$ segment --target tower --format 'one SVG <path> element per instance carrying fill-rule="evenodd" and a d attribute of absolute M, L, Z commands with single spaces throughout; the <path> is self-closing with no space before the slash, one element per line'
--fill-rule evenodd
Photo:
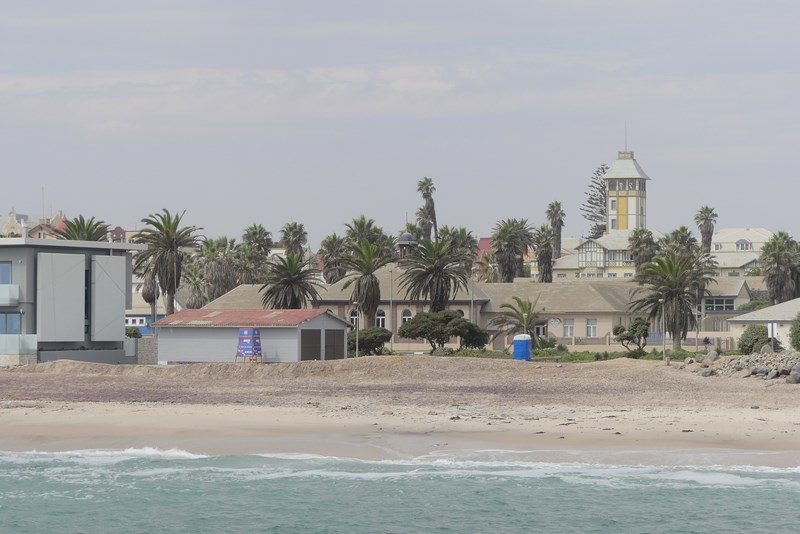
<path fill-rule="evenodd" d="M 618 157 L 613 163 L 603 177 L 605 182 L 607 197 L 606 224 L 607 232 L 611 230 L 631 230 L 641 227 L 646 227 L 646 182 L 650 179 L 641 168 L 634 157 L 634 152 L 625 150 L 618 152 Z"/>

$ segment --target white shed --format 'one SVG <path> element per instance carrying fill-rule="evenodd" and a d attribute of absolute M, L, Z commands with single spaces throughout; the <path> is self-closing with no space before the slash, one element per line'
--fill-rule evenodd
<path fill-rule="evenodd" d="M 234 362 L 237 351 L 240 328 L 256 328 L 260 330 L 261 344 L 264 362 L 295 362 L 307 360 L 328 360 L 345 358 L 347 353 L 347 334 L 350 324 L 326 310 L 318 309 L 286 310 L 262 309 L 186 309 L 157 321 L 158 363 L 218 362 Z"/>

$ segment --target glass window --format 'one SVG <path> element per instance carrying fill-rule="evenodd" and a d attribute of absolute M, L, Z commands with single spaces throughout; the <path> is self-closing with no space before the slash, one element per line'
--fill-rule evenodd
<path fill-rule="evenodd" d="M 358 313 L 355 309 L 350 311 L 349 318 L 350 322 L 355 326 L 358 326 Z"/>
<path fill-rule="evenodd" d="M 375 326 L 378 327 L 382 328 L 386 328 L 386 315 L 384 311 L 379 309 L 376 313 L 375 322 Z"/>
<path fill-rule="evenodd" d="M 616 180 L 609 180 L 608 183 L 608 189 L 611 190 L 616 190 L 617 188 L 617 184 Z"/>
<path fill-rule="evenodd" d="M 18 313 L 0 313 L 0 335 L 13 334 L 21 334 L 21 315 Z"/>
<path fill-rule="evenodd" d="M 617 208 L 617 203 L 616 199 L 611 199 L 610 202 L 610 209 L 612 210 L 616 210 Z"/>
<path fill-rule="evenodd" d="M 407 322 L 412 318 L 412 314 L 410 310 L 406 309 L 402 312 L 402 316 L 401 318 L 403 325 Z"/>
<path fill-rule="evenodd" d="M 0 262 L 0 284 L 7 285 L 12 283 L 12 277 L 11 262 Z"/>
<path fill-rule="evenodd" d="M 574 319 L 565 319 L 563 323 L 563 337 L 574 337 Z"/>
<path fill-rule="evenodd" d="M 597 337 L 597 319 L 586 319 L 586 337 Z"/>

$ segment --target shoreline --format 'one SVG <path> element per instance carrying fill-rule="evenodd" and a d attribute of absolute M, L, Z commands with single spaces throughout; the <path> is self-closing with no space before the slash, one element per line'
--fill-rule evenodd
<path fill-rule="evenodd" d="M 236 405 L 104 403 L 46 401 L 5 401 L 0 408 L 0 423 L 3 429 L 0 452 L 70 452 L 86 450 L 175 449 L 210 456 L 266 454 L 307 454 L 373 461 L 430 458 L 623 465 L 694 466 L 756 466 L 780 468 L 800 468 L 800 439 L 795 432 L 774 429 L 788 413 L 773 410 L 772 417 L 756 417 L 746 427 L 729 425 L 729 420 L 744 416 L 739 410 L 726 409 L 703 413 L 700 419 L 696 412 L 676 413 L 674 409 L 660 413 L 647 409 L 629 409 L 611 423 L 591 427 L 587 421 L 610 418 L 605 409 L 584 410 L 582 417 L 575 417 L 574 409 L 562 407 L 548 418 L 489 420 L 481 417 L 453 416 L 417 409 L 398 414 L 388 409 L 380 413 L 333 413 L 311 408 Z M 661 418 L 666 420 L 662 425 L 643 423 Z M 694 430 L 701 418 L 705 428 Z"/>

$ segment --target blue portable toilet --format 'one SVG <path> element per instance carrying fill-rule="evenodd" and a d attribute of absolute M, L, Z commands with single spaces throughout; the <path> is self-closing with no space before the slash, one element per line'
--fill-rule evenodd
<path fill-rule="evenodd" d="M 531 361 L 531 336 L 527 334 L 520 334 L 515 336 L 513 340 L 514 352 L 514 360 Z"/>

